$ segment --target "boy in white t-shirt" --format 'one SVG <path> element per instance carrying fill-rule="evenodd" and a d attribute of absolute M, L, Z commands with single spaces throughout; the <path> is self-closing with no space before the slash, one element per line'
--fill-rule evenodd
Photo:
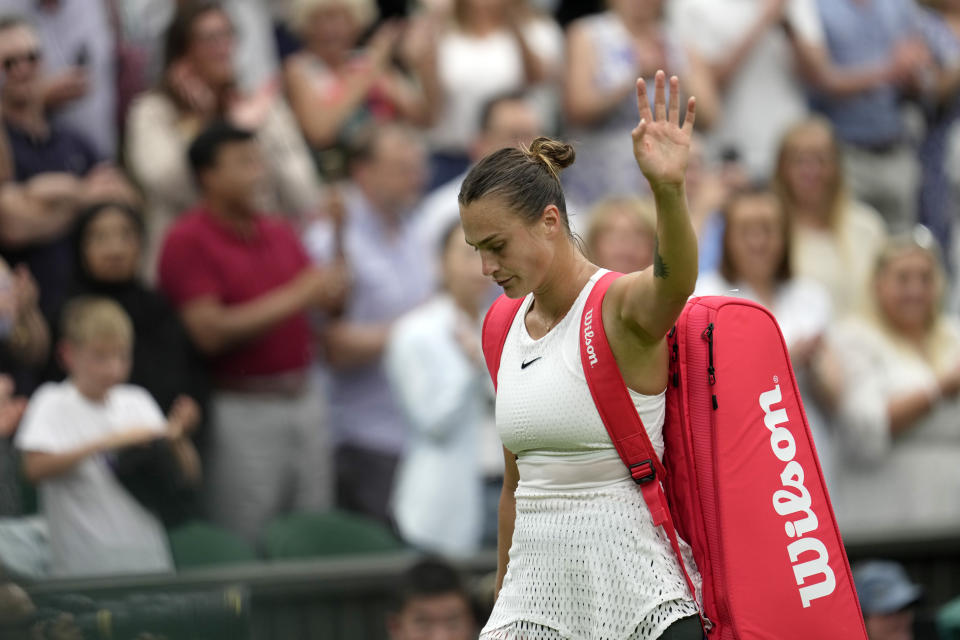
<path fill-rule="evenodd" d="M 25 475 L 39 486 L 41 508 L 49 523 L 53 573 L 57 575 L 94 575 L 172 571 L 173 567 L 166 536 L 160 522 L 128 493 L 111 470 L 111 456 L 122 448 L 147 444 L 159 438 L 169 438 L 173 451 L 185 473 L 198 477 L 200 464 L 186 435 L 200 418 L 196 404 L 188 399 L 179 399 L 166 419 L 150 394 L 144 388 L 123 384 L 130 372 L 133 337 L 132 323 L 122 308 L 110 299 L 82 298 L 71 302 L 65 311 L 60 353 L 69 377 L 64 382 L 44 384 L 31 398 L 14 443 L 23 452 Z"/>

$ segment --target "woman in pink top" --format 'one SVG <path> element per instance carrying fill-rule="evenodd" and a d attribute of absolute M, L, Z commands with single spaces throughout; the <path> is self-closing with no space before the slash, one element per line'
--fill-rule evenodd
<path fill-rule="evenodd" d="M 351 136 L 372 123 L 401 119 L 420 126 L 427 126 L 432 120 L 437 99 L 434 43 L 428 22 L 418 21 L 405 28 L 397 21 L 388 21 L 379 27 L 364 47 L 357 46 L 362 34 L 376 19 L 376 6 L 372 0 L 295 0 L 292 7 L 292 27 L 304 44 L 303 50 L 289 57 L 285 63 L 284 75 L 292 107 L 307 140 L 317 154 L 319 169 L 327 177 L 341 177 L 345 168 L 346 152 Z M 407 74 L 394 64 L 397 55 L 411 74 Z"/>

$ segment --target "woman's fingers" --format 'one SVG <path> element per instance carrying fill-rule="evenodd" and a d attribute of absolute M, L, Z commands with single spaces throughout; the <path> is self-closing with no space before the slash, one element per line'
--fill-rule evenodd
<path fill-rule="evenodd" d="M 670 123 L 679 126 L 679 81 L 676 75 L 670 77 L 670 86 L 668 112 L 668 119 Z"/>
<path fill-rule="evenodd" d="M 696 116 L 695 112 L 696 102 L 695 97 L 691 96 L 688 101 L 687 105 L 687 109 L 682 129 L 686 134 L 691 135 L 693 131 Z"/>
<path fill-rule="evenodd" d="M 655 88 L 654 107 L 655 121 L 659 122 L 666 119 L 665 79 L 665 74 L 662 70 L 658 70 L 655 77 Z"/>
<path fill-rule="evenodd" d="M 650 109 L 645 81 L 643 78 L 639 78 L 636 83 L 637 90 L 638 110 L 640 120 L 649 122 L 654 117 Z"/>
<path fill-rule="evenodd" d="M 663 70 L 658 70 L 655 77 L 654 109 L 652 113 L 647 97 L 645 81 L 641 78 L 637 80 L 638 110 L 641 122 L 631 133 L 635 137 L 642 134 L 646 127 L 647 123 L 666 121 L 680 127 L 679 112 L 680 89 L 678 76 L 671 76 L 669 80 L 669 107 L 666 92 L 666 75 Z M 687 103 L 687 108 L 682 129 L 688 134 L 692 132 L 695 120 L 695 100 L 692 96 Z"/>

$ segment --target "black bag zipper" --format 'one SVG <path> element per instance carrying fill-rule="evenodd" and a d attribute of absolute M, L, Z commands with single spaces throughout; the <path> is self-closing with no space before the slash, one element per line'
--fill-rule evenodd
<path fill-rule="evenodd" d="M 670 368 L 672 371 L 671 380 L 674 387 L 679 387 L 679 373 L 678 369 L 679 353 L 678 342 L 676 338 L 674 337 L 676 332 L 676 324 L 668 333 L 667 337 L 670 343 L 670 349 L 671 353 L 670 358 Z"/>
<path fill-rule="evenodd" d="M 716 381 L 716 373 L 714 363 L 714 340 L 713 342 L 714 326 L 711 322 L 704 331 L 702 337 L 708 342 L 708 379 L 711 387 L 715 385 Z M 712 395 L 712 406 L 715 411 L 718 407 L 718 403 L 717 396 L 714 392 Z"/>

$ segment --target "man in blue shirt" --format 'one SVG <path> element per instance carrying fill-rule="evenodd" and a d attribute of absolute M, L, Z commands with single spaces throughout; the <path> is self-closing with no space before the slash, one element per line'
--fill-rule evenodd
<path fill-rule="evenodd" d="M 901 231 L 910 227 L 916 219 L 917 195 L 919 172 L 915 149 L 910 145 L 901 107 L 904 96 L 922 89 L 925 70 L 929 69 L 930 56 L 917 27 L 917 9 L 912 0 L 817 0 L 832 66 L 841 72 L 859 71 L 859 83 L 818 83 L 813 105 L 831 120 L 839 138 L 844 143 L 847 177 L 854 195 L 875 207 L 884 217 L 892 231 Z"/>
<path fill-rule="evenodd" d="M 352 285 L 342 316 L 327 323 L 323 332 L 324 355 L 331 371 L 330 392 L 330 417 L 336 442 L 337 496 L 338 506 L 389 522 L 388 504 L 392 490 L 395 470 L 406 445 L 408 427 L 382 366 L 382 357 L 393 322 L 428 298 L 434 290 L 433 252 L 422 244 L 413 213 L 425 190 L 427 174 L 426 151 L 417 133 L 398 125 L 384 125 L 370 131 L 356 147 L 351 165 L 351 182 L 345 190 L 346 215 L 342 243 Z M 306 243 L 316 262 L 329 263 L 337 254 L 334 228 L 326 222 L 319 222 L 306 232 Z"/>

